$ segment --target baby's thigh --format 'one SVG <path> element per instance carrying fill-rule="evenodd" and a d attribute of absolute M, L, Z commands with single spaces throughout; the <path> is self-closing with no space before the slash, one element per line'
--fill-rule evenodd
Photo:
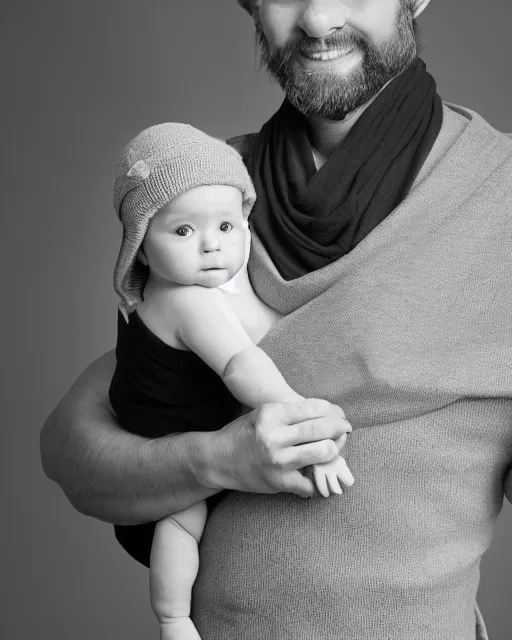
<path fill-rule="evenodd" d="M 173 526 L 171 522 L 167 522 L 171 519 L 177 523 L 188 533 L 195 538 L 198 543 L 203 532 L 207 516 L 207 509 L 206 502 L 203 500 L 180 512 L 174 514 L 162 520 L 157 524 L 157 528 L 161 528 L 169 526 Z"/>

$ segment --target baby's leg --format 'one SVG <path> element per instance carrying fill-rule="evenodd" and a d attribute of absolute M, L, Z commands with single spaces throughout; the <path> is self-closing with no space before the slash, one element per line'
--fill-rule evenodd
<path fill-rule="evenodd" d="M 190 618 L 192 588 L 197 575 L 199 564 L 198 544 L 204 528 L 207 514 L 206 502 L 202 501 L 186 510 L 163 519 L 156 526 L 151 552 L 150 575 L 151 604 L 160 624 L 160 640 L 201 640 Z"/>

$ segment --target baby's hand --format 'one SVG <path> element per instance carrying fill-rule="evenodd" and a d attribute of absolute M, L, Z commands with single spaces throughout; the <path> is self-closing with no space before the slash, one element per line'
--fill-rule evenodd
<path fill-rule="evenodd" d="M 342 494 L 342 489 L 340 483 L 347 487 L 352 486 L 354 479 L 345 461 L 340 455 L 335 459 L 327 463 L 313 465 L 313 474 L 316 486 L 320 494 L 325 497 L 329 497 L 330 492 L 337 494 Z"/>

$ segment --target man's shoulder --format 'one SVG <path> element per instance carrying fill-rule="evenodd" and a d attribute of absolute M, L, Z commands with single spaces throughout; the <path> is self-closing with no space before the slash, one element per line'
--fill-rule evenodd
<path fill-rule="evenodd" d="M 492 135 L 498 140 L 506 141 L 506 145 L 510 141 L 512 141 L 512 133 L 503 132 L 497 129 L 481 114 L 468 107 L 461 105 L 445 101 L 443 101 L 446 116 L 447 112 L 451 114 L 462 121 L 473 122 L 473 130 L 476 132 L 482 132 L 486 131 L 488 135 Z"/>
<path fill-rule="evenodd" d="M 226 141 L 229 145 L 233 147 L 242 157 L 246 165 L 252 155 L 258 134 L 256 133 L 250 133 L 232 137 Z"/>

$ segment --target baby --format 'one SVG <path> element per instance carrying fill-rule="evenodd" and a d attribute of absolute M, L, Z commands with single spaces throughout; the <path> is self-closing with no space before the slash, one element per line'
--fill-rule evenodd
<path fill-rule="evenodd" d="M 123 427 L 150 439 L 181 431 L 206 431 L 220 428 L 240 415 L 241 405 L 253 409 L 266 403 L 299 401 L 303 398 L 290 388 L 270 358 L 256 345 L 281 316 L 262 302 L 251 288 L 246 268 L 251 239 L 247 220 L 256 195 L 241 156 L 231 147 L 187 125 L 169 123 L 152 127 L 139 134 L 125 149 L 115 172 L 114 203 L 123 227 L 123 240 L 115 271 L 115 288 L 121 299 L 116 352 L 117 365 L 110 389 L 111 403 Z M 150 561 L 151 602 L 160 624 L 162 640 L 199 640 L 199 636 L 190 618 L 191 595 L 199 564 L 198 545 L 208 513 L 205 501 L 159 521 L 154 529 Z M 339 456 L 329 464 L 315 465 L 313 474 L 318 491 L 323 495 L 342 492 L 340 483 L 348 487 L 354 481 L 343 459 Z M 129 549 L 129 539 L 138 527 L 117 527 L 117 536 Z"/>

